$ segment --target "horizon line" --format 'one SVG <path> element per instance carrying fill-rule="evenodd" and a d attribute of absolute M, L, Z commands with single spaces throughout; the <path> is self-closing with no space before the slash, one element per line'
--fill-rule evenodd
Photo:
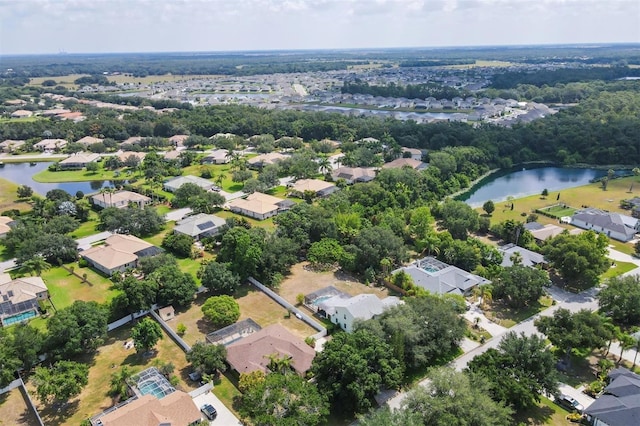
<path fill-rule="evenodd" d="M 327 52 L 372 51 L 405 50 L 459 50 L 490 49 L 501 48 L 506 49 L 544 47 L 548 48 L 559 47 L 590 48 L 594 48 L 618 46 L 640 46 L 640 42 L 634 41 L 632 42 L 587 42 L 563 43 L 506 44 L 466 45 L 432 46 L 407 46 L 385 47 L 362 47 L 326 48 L 305 48 L 275 49 L 213 50 L 207 51 L 203 50 L 165 51 L 135 51 L 127 52 L 123 51 L 101 52 L 67 52 L 63 50 L 56 53 L 51 52 L 47 53 L 12 53 L 6 54 L 0 52 L 0 57 L 48 56 L 100 55 L 122 55 L 175 54 L 232 54 L 261 53 L 306 52 Z"/>

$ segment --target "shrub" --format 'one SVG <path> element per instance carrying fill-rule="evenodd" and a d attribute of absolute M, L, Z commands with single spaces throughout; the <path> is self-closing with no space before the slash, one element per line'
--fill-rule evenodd
<path fill-rule="evenodd" d="M 184 335 L 186 332 L 186 327 L 183 323 L 179 323 L 176 328 L 176 331 L 179 336 L 184 336 Z"/>

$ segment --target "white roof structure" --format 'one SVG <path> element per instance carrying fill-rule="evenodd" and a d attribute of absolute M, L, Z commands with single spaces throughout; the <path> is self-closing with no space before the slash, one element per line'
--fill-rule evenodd
<path fill-rule="evenodd" d="M 343 308 L 350 312 L 353 317 L 362 320 L 367 320 L 379 315 L 385 310 L 391 307 L 405 303 L 395 296 L 390 296 L 381 300 L 376 295 L 370 294 L 362 294 L 348 298 L 345 298 L 340 295 L 332 297 L 318 304 L 318 308 L 326 312 L 328 316 L 335 314 L 337 308 Z"/>
<path fill-rule="evenodd" d="M 466 293 L 476 286 L 491 283 L 489 280 L 438 260 L 432 257 L 426 257 L 426 258 L 418 260 L 407 266 L 392 272 L 395 273 L 402 270 L 412 277 L 414 284 L 425 289 L 430 292 L 436 294 L 462 294 Z"/>

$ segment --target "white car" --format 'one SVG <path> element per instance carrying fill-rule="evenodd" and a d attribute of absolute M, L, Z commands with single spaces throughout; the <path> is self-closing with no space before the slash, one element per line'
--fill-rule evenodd
<path fill-rule="evenodd" d="M 584 406 L 578 402 L 575 398 L 564 394 L 560 394 L 556 399 L 556 403 L 561 406 L 571 411 L 577 411 L 578 413 L 582 413 L 584 409 Z"/>

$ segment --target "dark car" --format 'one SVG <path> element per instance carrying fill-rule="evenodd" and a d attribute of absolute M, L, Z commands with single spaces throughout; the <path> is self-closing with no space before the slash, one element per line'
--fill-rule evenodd
<path fill-rule="evenodd" d="M 201 407 L 201 412 L 210 420 L 214 420 L 217 416 L 217 411 L 213 406 L 209 404 L 206 404 Z"/>

